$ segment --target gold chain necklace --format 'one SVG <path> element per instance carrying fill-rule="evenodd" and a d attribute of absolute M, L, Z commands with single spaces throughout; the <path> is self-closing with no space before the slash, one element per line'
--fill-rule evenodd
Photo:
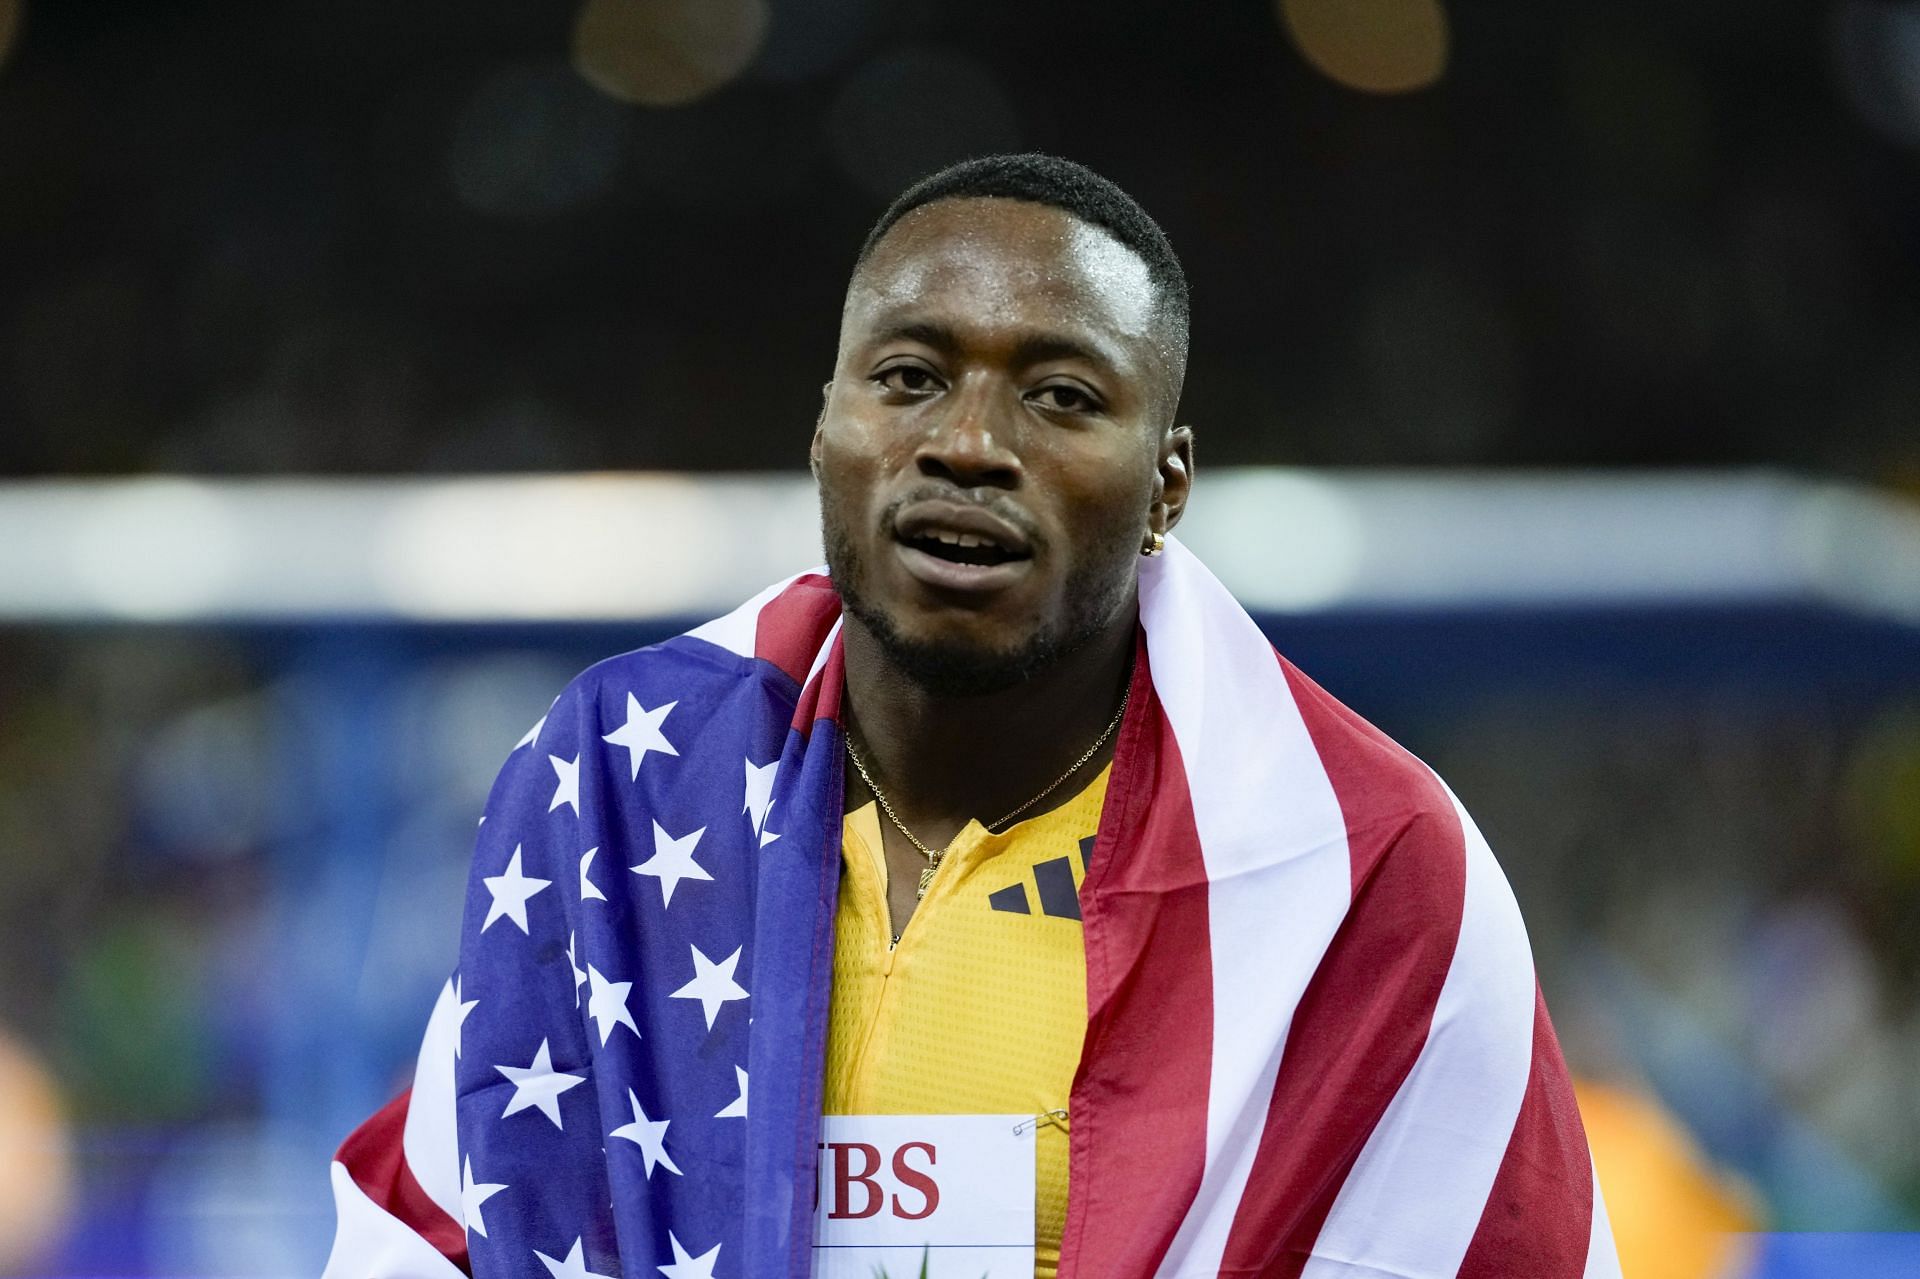
<path fill-rule="evenodd" d="M 846 739 L 847 752 L 863 781 L 890 822 L 911 844 L 927 858 L 928 864 L 920 873 L 915 900 L 922 900 L 949 848 L 934 849 L 923 842 L 904 826 L 886 797 L 874 781 L 853 745 L 851 734 Z M 1067 770 L 1030 799 L 984 827 L 990 832 L 1030 809 L 1074 775 L 1100 750 L 1116 730 L 1125 714 L 1130 694 L 1130 686 L 1123 694 L 1119 708 L 1096 740 Z"/>

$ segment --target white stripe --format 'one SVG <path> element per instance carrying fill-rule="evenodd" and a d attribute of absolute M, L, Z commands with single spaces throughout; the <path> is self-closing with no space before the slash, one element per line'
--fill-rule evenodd
<path fill-rule="evenodd" d="M 462 1185 L 456 1138 L 455 1050 L 460 1020 L 454 982 L 448 980 L 432 1011 L 417 1060 L 415 1076 L 403 1131 L 403 1150 L 407 1166 L 429 1198 L 457 1222 L 462 1221 L 461 1196 Z"/>
<path fill-rule="evenodd" d="M 1423 1048 L 1340 1189 L 1301 1279 L 1337 1279 L 1354 1267 L 1417 1279 L 1455 1275 L 1474 1235 L 1508 1146 L 1531 1071 L 1535 1005 L 1534 968 L 1517 904 L 1483 837 L 1456 799 L 1454 803 L 1465 837 L 1465 888 L 1459 936 Z"/>
<path fill-rule="evenodd" d="M 345 1167 L 337 1161 L 332 1164 L 331 1174 L 338 1224 L 333 1248 L 321 1279 L 466 1279 L 462 1272 L 410 1228 L 374 1204 L 356 1184 Z"/>
<path fill-rule="evenodd" d="M 791 576 L 763 590 L 730 612 L 685 632 L 687 637 L 701 639 L 746 658 L 755 656 L 757 631 L 760 614 L 768 604 L 802 576 L 825 572 L 824 567 L 817 567 Z"/>
<path fill-rule="evenodd" d="M 1344 820 L 1332 787 L 1270 643 L 1216 579 L 1180 544 L 1170 538 L 1164 556 L 1143 566 L 1140 598 L 1154 685 L 1179 745 L 1207 875 L 1213 1009 L 1205 1158 L 1201 1185 L 1158 1272 L 1162 1277 L 1216 1274 L 1265 1124 L 1290 1018 L 1349 904 L 1351 878 Z"/>
<path fill-rule="evenodd" d="M 803 692 L 810 687 L 827 663 L 835 641 L 840 633 L 844 619 L 844 614 L 835 619 L 821 646 L 814 657 L 806 677 L 800 684 Z"/>
<path fill-rule="evenodd" d="M 1622 1272 L 1601 1188 L 1596 1171 L 1594 1177 L 1589 1249 L 1583 1272 L 1583 1279 L 1622 1279 Z"/>

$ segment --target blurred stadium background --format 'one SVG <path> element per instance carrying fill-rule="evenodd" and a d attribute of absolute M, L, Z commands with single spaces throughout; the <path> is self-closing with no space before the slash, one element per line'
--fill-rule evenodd
<path fill-rule="evenodd" d="M 341 1134 L 398 1086 L 452 953 L 470 829 L 495 766 L 575 669 L 719 609 L 816 553 L 803 458 L 853 248 L 887 197 L 918 174 L 966 154 L 1030 146 L 1081 158 L 1129 187 L 1166 226 L 1194 279 L 1195 344 L 1185 414 L 1199 430 L 1201 483 L 1188 533 L 1301 666 L 1440 768 L 1478 815 L 1522 898 L 1635 1278 L 1920 1274 L 1898 1232 L 1920 1229 L 1920 203 L 1920 2 L 1772 0 L 1466 6 L 1437 0 L 996 3 L 949 0 L 588 0 L 558 5 L 0 0 L 0 1273 L 63 1276 L 311 1276 L 332 1229 L 324 1163 Z"/>

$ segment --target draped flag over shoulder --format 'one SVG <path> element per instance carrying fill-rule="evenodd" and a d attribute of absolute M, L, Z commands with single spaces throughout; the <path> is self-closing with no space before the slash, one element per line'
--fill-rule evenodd
<path fill-rule="evenodd" d="M 1069 1203 L 1060 1274 L 1083 1279 L 1619 1276 L 1583 1133 L 1512 893 L 1473 822 L 1434 774 L 1287 664 L 1209 571 L 1171 540 L 1165 556 L 1142 563 L 1140 655 L 1082 900 L 1089 1022 L 1071 1100 Z M 510 755 L 490 797 L 476 846 L 458 969 L 432 1013 L 412 1088 L 346 1140 L 332 1170 L 340 1224 L 326 1279 L 445 1279 L 463 1274 L 758 1279 L 807 1276 L 842 809 L 839 602 L 824 576 L 805 573 L 683 637 L 600 663 L 575 680 Z"/>

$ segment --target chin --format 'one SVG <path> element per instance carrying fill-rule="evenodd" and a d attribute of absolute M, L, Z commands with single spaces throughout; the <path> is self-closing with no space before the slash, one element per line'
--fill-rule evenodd
<path fill-rule="evenodd" d="M 981 696 L 1017 687 L 1062 656 L 1061 646 L 1053 636 L 1039 631 L 997 642 L 954 633 L 958 628 L 944 628 L 937 622 L 922 623 L 926 630 L 902 625 L 890 611 L 852 593 L 841 591 L 846 610 L 876 638 L 891 664 L 902 674 L 929 693 L 947 697 Z"/>
<path fill-rule="evenodd" d="M 1124 581 L 1110 585 L 1090 579 L 1067 583 L 1064 614 L 1042 619 L 1038 609 L 1022 610 L 1022 618 L 999 621 L 986 612 L 925 609 L 912 602 L 911 587 L 903 600 L 891 597 L 889 572 L 872 570 L 839 520 L 823 517 L 823 536 L 831 578 L 848 615 L 862 625 L 877 641 L 892 667 L 926 692 L 943 697 L 982 696 L 1015 688 L 1086 647 L 1106 627 L 1117 601 L 1125 597 Z"/>

